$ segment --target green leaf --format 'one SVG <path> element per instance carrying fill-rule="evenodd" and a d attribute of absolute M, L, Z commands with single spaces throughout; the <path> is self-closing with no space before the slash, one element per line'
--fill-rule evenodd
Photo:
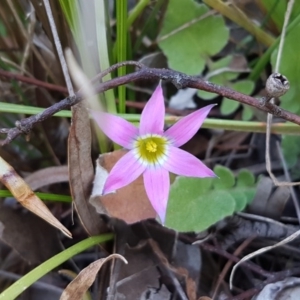
<path fill-rule="evenodd" d="M 159 46 L 168 59 L 169 67 L 182 72 L 195 75 L 199 74 L 203 71 L 207 57 L 217 54 L 227 43 L 229 35 L 229 31 L 225 24 L 223 17 L 219 15 L 218 16 L 206 15 L 209 10 L 204 4 L 200 4 L 191 0 L 170 0 L 167 9 L 159 37 Z M 182 28 L 183 24 L 186 27 Z"/>
<path fill-rule="evenodd" d="M 95 245 L 109 241 L 113 240 L 114 237 L 113 234 L 108 233 L 97 236 L 90 237 L 84 240 L 83 240 L 52 257 L 38 266 L 34 269 L 24 275 L 0 294 L 0 300 L 15 299 L 29 287 L 36 282 L 45 275 L 60 265 L 74 256 Z"/>
<path fill-rule="evenodd" d="M 6 37 L 7 36 L 7 32 L 6 28 L 4 24 L 1 20 L 0 18 L 0 37 Z"/>
<path fill-rule="evenodd" d="M 267 12 L 267 16 L 269 13 L 272 20 L 276 25 L 278 30 L 281 30 L 283 25 L 284 20 L 284 16 L 287 8 L 287 1 L 269 0 L 260 0 L 260 1 L 266 10 Z M 300 12 L 300 3 L 299 1 L 295 1 L 292 11 L 290 21 L 292 21 Z"/>
<path fill-rule="evenodd" d="M 215 174 L 219 177 L 218 179 L 214 180 L 213 185 L 215 189 L 224 189 L 233 187 L 235 183 L 235 179 L 233 174 L 228 168 L 221 166 L 216 166 L 214 169 Z"/>
<path fill-rule="evenodd" d="M 243 187 L 248 186 L 254 186 L 255 182 L 255 178 L 253 174 L 254 173 L 252 173 L 246 169 L 244 169 L 240 171 L 237 177 L 237 184 L 235 185 Z"/>
<path fill-rule="evenodd" d="M 221 191 L 215 190 L 209 191 L 208 187 L 211 183 L 212 179 L 186 178 L 188 177 L 177 177 L 171 188 L 165 225 L 166 226 L 175 230 L 183 232 L 194 231 L 201 231 L 227 216 L 234 214 L 235 204 L 235 200 L 230 194 L 225 191 Z"/>
<path fill-rule="evenodd" d="M 283 150 L 283 154 L 287 163 L 288 167 L 292 167 L 296 165 L 297 162 L 300 157 L 300 137 L 298 136 L 283 136 L 281 146 Z"/>
<path fill-rule="evenodd" d="M 237 177 L 236 189 L 244 194 L 246 198 L 246 202 L 244 207 L 239 208 L 239 210 L 243 210 L 247 204 L 250 204 L 253 199 L 255 195 L 256 190 L 255 183 L 255 178 L 253 174 L 249 171 L 245 169 L 244 169 L 240 171 Z"/>
<path fill-rule="evenodd" d="M 230 88 L 238 91 L 245 94 L 251 94 L 254 89 L 254 85 L 253 81 L 249 80 L 240 80 L 233 83 L 232 80 L 236 80 L 239 75 L 239 72 L 230 71 L 230 67 L 234 61 L 234 57 L 230 55 L 215 62 L 208 62 L 207 64 L 209 71 L 206 76 L 208 80 L 215 84 L 223 86 L 227 86 Z M 227 115 L 233 113 L 240 106 L 239 102 L 224 98 L 221 104 L 220 110 L 222 114 Z M 200 90 L 196 93 L 199 97 L 205 100 L 211 100 L 219 96 L 219 95 Z M 243 116 L 243 120 L 249 120 L 253 117 L 253 112 L 248 106 L 244 106 Z"/>
<path fill-rule="evenodd" d="M 220 85 L 226 86 L 228 85 L 230 80 L 234 80 L 238 77 L 239 73 L 237 72 L 228 71 L 228 69 L 230 66 L 233 60 L 234 59 L 232 55 L 228 55 L 230 56 L 225 57 L 214 62 L 210 62 L 210 61 L 207 62 L 207 66 L 209 71 L 205 77 L 211 82 Z M 205 91 L 199 90 L 197 93 L 199 97 L 200 97 L 205 100 L 210 100 L 215 98 L 220 95 L 214 93 L 210 93 Z M 223 69 L 227 68 L 227 72 Z"/>
<path fill-rule="evenodd" d="M 236 101 L 225 98 L 224 98 L 221 104 L 220 108 L 221 114 L 226 115 L 228 115 L 236 111 L 240 105 L 240 103 Z"/>
<path fill-rule="evenodd" d="M 260 0 L 264 7 L 270 15 L 271 18 L 276 25 L 277 27 L 277 29 L 281 30 L 282 28 L 283 23 L 284 19 L 284 13 L 286 10 L 287 4 L 285 1 L 271 0 Z"/>
<path fill-rule="evenodd" d="M 165 226 L 181 232 L 196 231 L 201 231 L 221 220 L 225 217 L 231 215 L 235 212 L 243 210 L 246 206 L 254 197 L 256 189 L 254 176 L 249 171 L 245 170 L 241 171 L 236 180 L 233 174 L 229 169 L 222 166 L 215 166 L 214 171 L 220 178 L 197 178 L 177 177 L 171 187 L 167 211 Z"/>
<path fill-rule="evenodd" d="M 250 121 L 253 117 L 254 111 L 253 113 L 253 109 L 249 106 L 245 105 L 243 107 L 242 116 L 242 120 L 246 121 Z"/>
<path fill-rule="evenodd" d="M 235 202 L 235 212 L 241 211 L 245 208 L 248 203 L 247 202 L 247 197 L 244 192 L 245 191 L 236 189 L 236 190 L 231 191 L 230 195 L 234 198 Z"/>

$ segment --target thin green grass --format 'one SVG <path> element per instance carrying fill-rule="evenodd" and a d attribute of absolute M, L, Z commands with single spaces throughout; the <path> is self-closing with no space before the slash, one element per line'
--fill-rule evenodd
<path fill-rule="evenodd" d="M 35 193 L 41 200 L 46 201 L 50 201 L 64 203 L 71 203 L 72 201 L 72 197 L 67 195 L 50 194 L 48 193 L 35 192 Z M 0 190 L 0 197 L 13 197 L 10 191 L 6 190 Z"/>
<path fill-rule="evenodd" d="M 60 265 L 72 257 L 82 252 L 91 247 L 104 242 L 111 241 L 115 235 L 112 234 L 104 234 L 102 235 L 88 238 L 72 246 L 58 254 L 54 256 L 31 271 L 25 275 L 21 278 L 0 294 L 0 300 L 11 300 L 16 298 L 30 286 L 52 270 Z"/>
<path fill-rule="evenodd" d="M 259 59 L 252 70 L 248 77 L 249 79 L 254 81 L 258 80 L 263 70 L 266 66 L 270 60 L 271 55 L 276 48 L 278 47 L 280 40 L 280 35 L 275 41 L 263 54 Z M 288 25 L 286 33 L 287 37 L 289 33 L 300 21 L 300 15 L 299 15 Z"/>
<path fill-rule="evenodd" d="M 117 62 L 126 61 L 127 57 L 127 34 L 128 36 L 127 27 L 127 0 L 121 1 L 116 1 L 116 9 L 117 33 L 116 50 Z M 126 109 L 126 88 L 123 84 L 118 87 L 119 113 L 125 113 Z M 126 75 L 126 67 L 118 68 L 117 73 L 119 77 Z"/>

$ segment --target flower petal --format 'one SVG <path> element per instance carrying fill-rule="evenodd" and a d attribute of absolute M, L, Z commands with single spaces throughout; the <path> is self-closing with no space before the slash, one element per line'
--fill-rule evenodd
<path fill-rule="evenodd" d="M 165 107 L 163 93 L 161 83 L 159 84 L 145 106 L 142 112 L 140 120 L 140 127 L 139 129 L 140 135 L 151 134 L 162 134 L 163 132 L 164 125 Z"/>
<path fill-rule="evenodd" d="M 114 166 L 110 172 L 103 189 L 103 194 L 106 194 L 112 192 L 129 184 L 142 174 L 146 168 L 146 167 L 139 163 L 135 157 L 133 151 L 130 151 L 124 155 Z"/>
<path fill-rule="evenodd" d="M 92 111 L 91 114 L 93 118 L 104 133 L 104 134 L 108 136 L 111 140 L 127 149 L 131 149 L 133 140 L 138 134 L 138 128 L 122 118 L 111 114 L 98 111 Z"/>
<path fill-rule="evenodd" d="M 153 169 L 152 168 L 146 170 L 143 175 L 146 192 L 149 199 L 154 209 L 159 216 L 162 223 L 164 223 L 165 219 L 166 212 L 168 199 L 169 194 L 170 184 L 169 172 L 163 168 Z"/>
<path fill-rule="evenodd" d="M 165 136 L 173 141 L 173 145 L 179 147 L 184 144 L 194 136 L 199 129 L 212 108 L 216 104 L 212 104 L 198 110 L 186 116 L 180 120 L 167 130 L 164 134 L 164 136 Z"/>
<path fill-rule="evenodd" d="M 182 176 L 199 177 L 217 177 L 211 169 L 210 169 L 194 156 L 187 152 L 178 148 L 174 147 L 169 148 L 168 158 L 162 167 L 171 172 Z"/>

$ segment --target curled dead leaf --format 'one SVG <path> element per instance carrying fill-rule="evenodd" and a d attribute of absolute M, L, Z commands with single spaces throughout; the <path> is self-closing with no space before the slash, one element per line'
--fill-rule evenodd
<path fill-rule="evenodd" d="M 48 223 L 43 221 L 42 219 L 35 215 L 30 213 L 25 213 L 20 210 L 5 205 L 4 202 L 0 204 L 0 239 L 8 245 L 26 261 L 32 265 L 37 265 L 52 257 L 63 250 L 60 237 L 59 236 L 57 230 Z"/>
<path fill-rule="evenodd" d="M 67 236 L 71 238 L 72 236 L 70 232 L 53 216 L 51 212 L 48 208 L 34 193 L 31 189 L 25 182 L 7 162 L 0 157 L 0 180 L 10 191 L 18 202 L 23 206 L 32 212 L 63 232 Z"/>
<path fill-rule="evenodd" d="M 75 207 L 81 222 L 87 233 L 92 236 L 102 233 L 106 230 L 99 216 L 96 212 L 94 207 L 88 202 L 94 175 L 94 170 L 91 157 L 91 132 L 88 113 L 83 103 L 79 103 L 72 108 L 72 125 L 71 125 L 68 143 L 68 161 L 70 185 L 71 192 Z"/>
<path fill-rule="evenodd" d="M 128 185 L 118 190 L 114 193 L 103 196 L 101 196 L 104 184 L 109 172 L 121 157 L 126 154 L 126 150 L 120 150 L 101 155 L 100 156 L 96 163 L 96 172 L 93 190 L 90 202 L 96 209 L 98 213 L 106 214 L 112 217 L 121 219 L 128 223 L 134 223 L 142 220 L 156 217 L 156 213 L 153 208 L 146 194 L 144 186 L 143 177 L 141 176 Z"/>
<path fill-rule="evenodd" d="M 81 300 L 86 292 L 90 287 L 93 283 L 97 275 L 97 274 L 104 263 L 112 259 L 117 258 L 121 259 L 125 264 L 127 264 L 127 260 L 122 256 L 118 254 L 113 254 L 104 259 L 103 258 L 96 261 L 92 263 L 87 267 L 80 272 L 76 277 L 66 288 L 62 294 L 60 298 L 60 300 Z"/>

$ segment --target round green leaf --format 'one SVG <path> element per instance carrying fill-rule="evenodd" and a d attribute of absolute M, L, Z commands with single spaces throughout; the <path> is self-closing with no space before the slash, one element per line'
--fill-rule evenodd
<path fill-rule="evenodd" d="M 235 202 L 235 212 L 241 211 L 246 208 L 247 202 L 247 198 L 244 192 L 240 190 L 232 190 L 234 191 L 230 191 L 230 195 L 234 198 Z"/>
<path fill-rule="evenodd" d="M 227 43 L 229 35 L 229 31 L 225 24 L 223 17 L 218 15 L 203 16 L 210 10 L 203 4 L 199 4 L 195 1 L 191 0 L 169 0 L 167 9 L 160 34 L 158 38 L 158 44 L 168 59 L 168 63 L 170 68 L 186 73 L 194 75 L 199 74 L 203 71 L 207 57 L 217 54 Z M 196 19 L 199 20 L 184 28 L 179 28 Z"/>
<path fill-rule="evenodd" d="M 227 98 L 224 98 L 221 104 L 220 109 L 221 113 L 224 115 L 228 115 L 236 111 L 236 110 L 240 105 L 240 103 Z"/>
<path fill-rule="evenodd" d="M 246 170 L 241 171 L 238 176 L 239 185 L 235 186 L 235 178 L 233 174 L 228 168 L 221 166 L 215 166 L 214 171 L 220 178 L 197 178 L 177 177 L 171 187 L 167 210 L 165 226 L 169 227 L 176 230 L 184 232 L 191 231 L 201 231 L 221 220 L 225 217 L 233 214 L 234 212 L 243 210 L 253 199 L 256 191 L 253 174 Z"/>
<path fill-rule="evenodd" d="M 235 179 L 233 174 L 228 168 L 221 166 L 216 166 L 214 169 L 215 174 L 219 177 L 213 181 L 213 185 L 215 189 L 228 189 L 233 187 L 235 183 Z"/>
<path fill-rule="evenodd" d="M 300 137 L 298 136 L 283 136 L 282 142 L 281 147 L 282 145 L 283 152 L 286 162 L 289 167 L 293 167 L 297 162 L 300 156 Z"/>
<path fill-rule="evenodd" d="M 245 169 L 244 169 L 240 171 L 237 177 L 237 186 L 253 186 L 255 183 L 255 178 L 253 174 L 249 171 Z"/>
<path fill-rule="evenodd" d="M 198 232 L 203 230 L 214 224 L 225 217 L 233 214 L 235 209 L 236 204 L 234 199 L 230 194 L 225 191 L 211 190 L 207 188 L 211 186 L 212 179 L 200 178 L 195 178 L 177 177 L 171 188 L 168 205 L 165 226 L 181 232 L 187 232 L 194 231 Z"/>
<path fill-rule="evenodd" d="M 242 116 L 242 120 L 246 121 L 250 121 L 253 117 L 254 111 L 253 113 L 253 109 L 249 106 L 245 105 L 243 107 Z"/>

